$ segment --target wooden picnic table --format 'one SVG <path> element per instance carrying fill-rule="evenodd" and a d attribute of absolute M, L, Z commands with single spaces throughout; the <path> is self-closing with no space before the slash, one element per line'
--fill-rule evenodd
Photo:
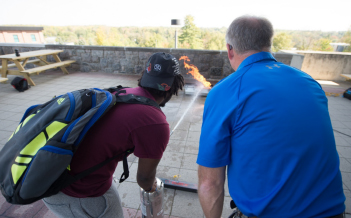
<path fill-rule="evenodd" d="M 34 82 L 30 76 L 35 73 L 38 74 L 46 70 L 55 68 L 60 67 L 65 74 L 69 74 L 65 67 L 76 61 L 72 60 L 61 61 L 58 54 L 64 51 L 62 50 L 36 50 L 38 51 L 21 52 L 19 57 L 14 54 L 9 54 L 0 56 L 0 60 L 2 60 L 2 66 L 0 66 L 1 73 L 0 82 L 4 82 L 8 80 L 6 75 L 20 75 L 25 77 L 30 85 L 35 86 Z M 27 69 L 26 71 L 25 67 L 27 63 L 31 63 L 37 65 L 35 68 Z M 47 62 L 47 56 L 52 55 L 56 62 Z M 14 67 L 18 69 L 8 69 Z M 9 62 L 14 62 L 10 65 Z"/>
<path fill-rule="evenodd" d="M 339 75 L 345 78 L 346 78 L 347 81 L 351 81 L 351 74 L 341 74 Z"/>

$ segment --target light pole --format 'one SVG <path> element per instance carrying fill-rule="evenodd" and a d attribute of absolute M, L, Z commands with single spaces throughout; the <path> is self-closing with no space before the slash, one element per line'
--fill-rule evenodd
<path fill-rule="evenodd" d="M 181 25 L 181 21 L 178 19 L 172 19 L 171 21 L 171 25 L 173 25 L 177 26 Z M 175 31 L 175 48 L 177 48 L 177 28 Z"/>

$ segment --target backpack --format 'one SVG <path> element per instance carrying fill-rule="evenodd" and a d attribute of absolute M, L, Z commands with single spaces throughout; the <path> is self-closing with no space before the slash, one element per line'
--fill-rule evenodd
<path fill-rule="evenodd" d="M 343 97 L 348 99 L 351 100 L 351 88 L 348 89 L 344 91 L 346 92 L 343 93 Z"/>
<path fill-rule="evenodd" d="M 54 98 L 46 103 L 32 106 L 26 110 L 20 123 L 3 148 L 0 152 L 0 187 L 3 195 L 9 203 L 16 204 L 29 204 L 41 199 L 47 197 L 57 194 L 63 188 L 88 175 L 118 157 L 123 157 L 123 165 L 124 171 L 121 176 L 120 183 L 127 179 L 129 175 L 127 160 L 127 156 L 132 153 L 134 149 L 128 150 L 123 153 L 110 158 L 74 176 L 69 174 L 71 160 L 79 145 L 87 132 L 96 122 L 101 117 L 111 108 L 118 103 L 144 104 L 159 108 L 159 105 L 154 101 L 148 98 L 131 94 L 125 95 L 119 94 L 127 92 L 120 86 L 104 90 L 96 88 L 77 90 Z M 118 92 L 114 95 L 110 92 Z"/>
<path fill-rule="evenodd" d="M 24 92 L 26 90 L 30 88 L 30 85 L 29 87 L 28 83 L 27 79 L 26 79 L 22 77 L 16 77 L 12 80 L 11 84 L 16 90 L 20 92 Z"/>

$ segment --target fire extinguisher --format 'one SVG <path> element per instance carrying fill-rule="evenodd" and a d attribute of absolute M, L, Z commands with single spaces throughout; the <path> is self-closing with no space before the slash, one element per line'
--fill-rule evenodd
<path fill-rule="evenodd" d="M 163 211 L 164 203 L 164 183 L 158 178 L 156 178 L 157 183 L 157 187 L 156 191 L 152 192 L 146 192 L 144 189 L 140 188 L 140 196 L 141 204 L 142 218 L 163 218 L 164 216 L 164 209 Z"/>

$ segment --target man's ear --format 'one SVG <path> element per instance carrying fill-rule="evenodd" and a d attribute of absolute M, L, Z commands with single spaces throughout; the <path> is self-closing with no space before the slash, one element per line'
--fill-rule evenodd
<path fill-rule="evenodd" d="M 234 58 L 234 50 L 232 46 L 227 43 L 226 45 L 228 54 L 228 59 L 231 60 Z"/>

